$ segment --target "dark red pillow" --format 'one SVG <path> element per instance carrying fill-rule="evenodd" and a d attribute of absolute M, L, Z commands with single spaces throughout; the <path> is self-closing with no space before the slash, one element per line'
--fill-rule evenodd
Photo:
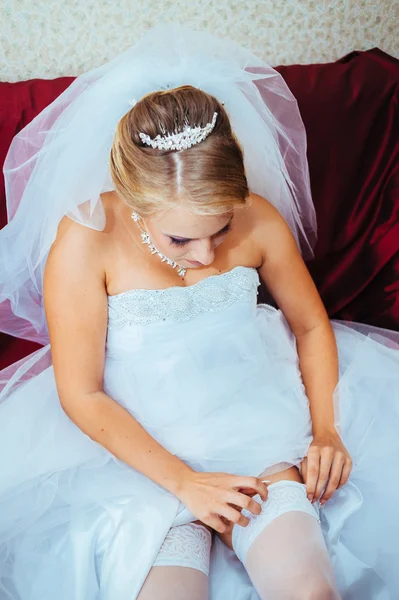
<path fill-rule="evenodd" d="M 52 80 L 42 80 L 36 79 L 14 83 L 0 82 L 0 165 L 3 165 L 10 144 L 14 136 L 24 127 L 40 112 L 68 87 L 74 78 L 65 77 Z M 41 346 L 32 342 L 17 339 L 0 333 L 0 369 L 20 359 Z M 7 221 L 3 173 L 1 169 L 0 186 L 0 227 L 4 226 Z"/>
<path fill-rule="evenodd" d="M 319 229 L 315 260 L 308 266 L 331 317 L 367 323 L 399 331 L 399 116 L 398 105 L 399 61 L 376 48 L 366 52 L 352 52 L 335 63 L 328 64 L 291 66 L 278 68 L 295 95 L 306 127 L 308 140 L 308 157 L 313 198 L 317 212 Z"/>
<path fill-rule="evenodd" d="M 308 135 L 308 154 L 313 198 L 318 215 L 319 233 L 315 259 L 308 265 L 331 318 L 354 320 L 392 329 L 399 330 L 399 162 L 399 126 L 398 99 L 399 61 L 375 48 L 365 52 L 353 52 L 334 63 L 283 66 L 277 67 L 297 99 Z M 12 137 L 72 82 L 73 78 L 59 78 L 52 80 L 36 80 L 14 83 L 0 83 L 0 161 L 2 165 Z M 14 339 L 3 335 L 1 339 L 0 368 L 15 361 L 38 347 L 32 343 Z M 3 182 L 0 182 L 0 225 L 4 226 L 6 220 Z M 267 298 L 266 289 L 259 296 L 260 302 Z"/>

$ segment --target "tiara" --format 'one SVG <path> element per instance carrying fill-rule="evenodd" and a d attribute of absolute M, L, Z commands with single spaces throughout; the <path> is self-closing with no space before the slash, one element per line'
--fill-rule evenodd
<path fill-rule="evenodd" d="M 214 111 L 212 121 L 203 127 L 200 126 L 192 127 L 186 122 L 184 129 L 180 132 L 161 136 L 159 135 L 152 139 L 149 135 L 139 132 L 139 136 L 143 143 L 148 145 L 153 148 L 171 150 L 179 150 L 186 149 L 204 140 L 211 132 L 215 126 L 218 113 Z"/>

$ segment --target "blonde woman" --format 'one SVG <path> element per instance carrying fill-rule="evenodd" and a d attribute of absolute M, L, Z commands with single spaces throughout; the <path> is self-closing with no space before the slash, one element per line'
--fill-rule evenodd
<path fill-rule="evenodd" d="M 175 599 L 389 599 L 396 584 L 396 536 L 392 499 L 397 497 L 396 484 L 388 479 L 399 456 L 396 438 L 399 352 L 393 334 L 331 322 L 302 259 L 311 253 L 316 230 L 307 174 L 304 130 L 294 101 L 280 76 L 265 64 L 263 74 L 248 67 L 248 54 L 233 45 L 178 27 L 167 26 L 150 31 L 134 48 L 101 69 L 81 77 L 15 140 L 6 163 L 10 200 L 17 209 L 0 242 L 14 238 L 14 255 L 4 264 L 0 280 L 10 303 L 4 310 L 4 329 L 47 342 L 44 348 L 7 371 L 0 431 L 4 478 L 0 499 L 0 541 L 3 596 L 15 600 Z M 256 302 L 261 279 L 267 285 L 279 308 Z M 20 143 L 25 140 L 37 143 L 29 159 L 22 160 Z"/>

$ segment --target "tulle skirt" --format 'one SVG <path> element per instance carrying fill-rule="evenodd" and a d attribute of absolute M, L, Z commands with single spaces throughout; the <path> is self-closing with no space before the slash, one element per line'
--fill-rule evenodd
<path fill-rule="evenodd" d="M 70 421 L 59 404 L 48 345 L 0 374 L 6 384 L 0 397 L 0 600 L 99 600 L 129 600 L 136 598 L 170 526 L 196 519 L 178 499 L 134 469 L 118 460 Z M 267 305 L 258 305 L 253 321 L 237 322 L 223 334 L 202 328 L 191 335 L 171 337 L 168 343 L 136 347 L 125 333 L 111 337 L 107 347 L 103 390 L 127 408 L 164 447 L 197 470 L 256 475 L 265 470 L 301 464 L 312 438 L 308 402 L 300 375 L 294 339 L 281 312 Z M 396 512 L 399 488 L 396 476 L 399 453 L 399 334 L 367 326 L 332 321 L 340 357 L 340 378 L 335 393 L 336 425 L 355 464 L 349 482 L 321 509 L 321 524 L 344 600 L 386 600 L 395 598 L 399 591 L 398 548 L 399 527 Z M 235 554 L 216 538 L 212 552 L 210 582 L 211 600 L 254 600 L 258 597 Z"/>

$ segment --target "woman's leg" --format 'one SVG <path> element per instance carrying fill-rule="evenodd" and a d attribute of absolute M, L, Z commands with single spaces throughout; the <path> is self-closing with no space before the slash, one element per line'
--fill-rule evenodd
<path fill-rule="evenodd" d="M 198 522 L 172 527 L 169 531 L 158 554 L 153 566 L 150 570 L 141 590 L 138 596 L 138 600 L 188 600 L 208 600 L 208 581 L 210 554 L 212 539 L 210 528 Z"/>
<path fill-rule="evenodd" d="M 316 519 L 308 514 L 298 511 L 293 511 L 282 514 L 265 527 L 252 543 L 246 554 L 244 565 L 254 586 L 262 600 L 277 598 L 281 600 L 338 600 L 340 597 L 336 588 L 333 571 L 319 523 Z"/>
<path fill-rule="evenodd" d="M 220 536 L 235 552 L 244 565 L 254 586 L 262 600 L 277 598 L 281 600 L 338 600 L 340 597 L 336 588 L 334 574 L 320 526 L 317 512 L 306 496 L 306 490 L 297 469 L 291 468 L 270 476 L 265 472 L 258 476 L 271 481 L 267 500 L 263 503 L 258 495 L 253 498 L 262 504 L 262 511 L 258 516 L 242 511 L 251 520 L 247 527 L 233 526 L 229 534 Z"/>

